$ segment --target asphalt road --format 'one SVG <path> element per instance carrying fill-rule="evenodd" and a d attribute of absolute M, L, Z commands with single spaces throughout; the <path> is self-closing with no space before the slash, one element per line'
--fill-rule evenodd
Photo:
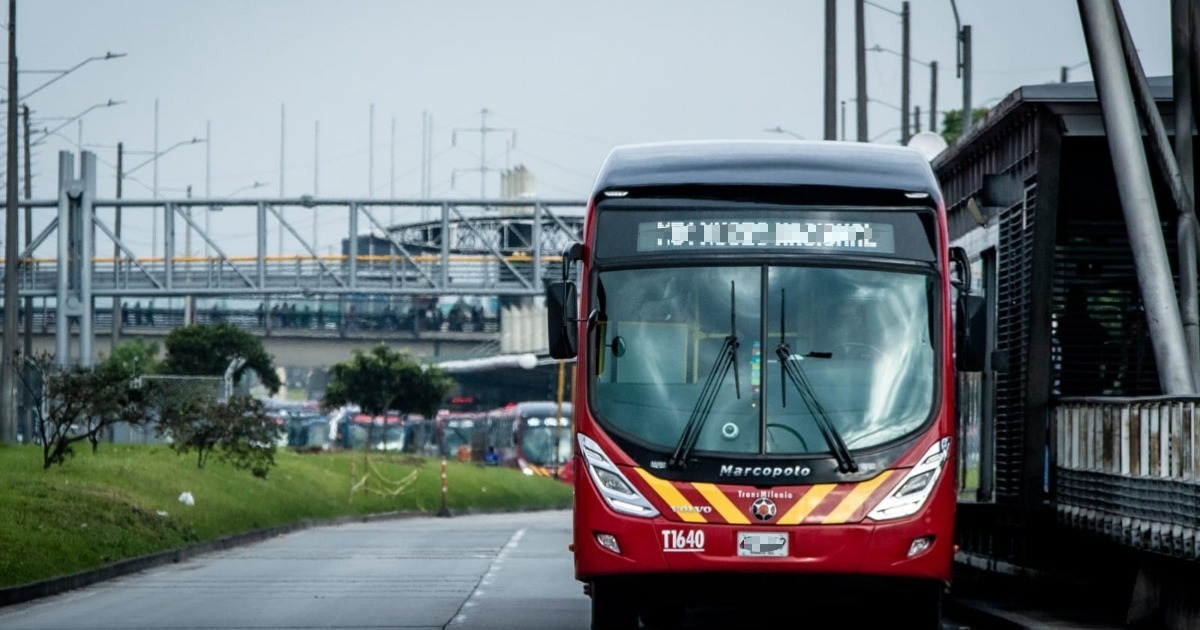
<path fill-rule="evenodd" d="M 204 556 L 46 599 L 0 609 L 0 627 L 7 630 L 175 628 L 193 630 L 312 628 L 384 628 L 468 630 L 477 629 L 563 630 L 588 628 L 590 603 L 573 577 L 571 557 L 567 550 L 571 525 L 568 511 L 495 515 L 463 516 L 448 519 L 418 518 L 310 529 L 249 546 Z M 689 627 L 728 627 L 719 619 L 689 619 Z M 950 620 L 945 628 L 967 628 Z"/>

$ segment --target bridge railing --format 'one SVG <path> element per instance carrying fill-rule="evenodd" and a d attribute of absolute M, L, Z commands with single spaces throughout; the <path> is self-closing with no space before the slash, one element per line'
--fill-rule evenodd
<path fill-rule="evenodd" d="M 1054 489 L 1055 505 L 1060 523 L 1104 537 L 1130 547 L 1187 559 L 1200 559 L 1200 397 L 1092 398 L 1062 398 L 1053 409 L 1056 460 Z"/>

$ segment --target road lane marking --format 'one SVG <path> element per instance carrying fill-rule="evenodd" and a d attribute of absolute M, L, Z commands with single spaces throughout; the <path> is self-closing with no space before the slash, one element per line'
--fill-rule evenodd
<path fill-rule="evenodd" d="M 466 622 L 468 617 L 463 610 L 475 606 L 475 599 L 486 594 L 480 587 L 490 586 L 495 580 L 507 554 L 516 548 L 525 534 L 527 528 L 522 528 L 514 533 L 491 562 L 487 571 L 480 578 L 471 592 L 447 625 L 461 624 Z"/>

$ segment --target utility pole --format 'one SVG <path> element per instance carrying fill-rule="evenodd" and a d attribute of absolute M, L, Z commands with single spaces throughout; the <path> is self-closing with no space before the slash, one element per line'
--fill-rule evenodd
<path fill-rule="evenodd" d="M 913 125 L 913 134 L 917 134 L 921 132 L 921 110 L 919 105 L 914 105 L 914 112 L 912 117 Z"/>
<path fill-rule="evenodd" d="M 0 405 L 0 442 L 12 443 L 16 441 L 16 409 L 14 393 L 15 380 L 14 363 L 16 358 L 18 327 L 17 307 L 18 297 L 18 237 L 18 220 L 19 214 L 17 188 L 17 107 L 18 95 L 16 41 L 16 0 L 9 0 L 8 33 L 8 67 L 7 138 L 5 242 L 4 306 L 2 367 L 0 371 Z"/>
<path fill-rule="evenodd" d="M 457 132 L 476 132 L 480 134 L 481 143 L 480 156 L 480 166 L 476 169 L 456 169 L 456 171 L 479 171 L 481 179 L 481 199 L 486 199 L 486 184 L 487 174 L 491 169 L 487 166 L 486 143 L 486 138 L 489 133 L 500 132 L 507 132 L 511 134 L 512 146 L 515 147 L 516 135 L 516 129 L 510 128 L 488 127 L 486 120 L 489 110 L 485 108 L 481 110 L 481 124 L 479 128 L 456 128 L 452 133 L 452 145 L 456 145 Z"/>
<path fill-rule="evenodd" d="M 396 179 L 395 174 L 395 134 L 396 128 L 395 123 L 396 123 L 394 115 L 390 122 L 390 140 L 389 144 L 390 150 L 389 194 L 390 199 L 396 199 L 395 184 Z M 390 205 L 390 225 L 395 225 L 395 205 Z"/>
<path fill-rule="evenodd" d="M 114 287 L 119 286 L 121 263 L 121 251 L 119 243 L 122 232 L 122 207 L 118 204 L 115 208 L 114 223 L 114 233 L 117 240 L 114 244 Z M 119 342 L 123 318 L 121 301 L 120 296 L 114 295 L 112 302 L 111 348 L 115 348 Z M 118 142 L 117 147 L 115 192 L 115 199 L 122 199 L 123 169 L 123 142 Z"/>
<path fill-rule="evenodd" d="M 840 137 L 841 141 L 846 141 L 846 101 L 842 100 L 840 104 L 841 116 L 841 120 Z"/>
<path fill-rule="evenodd" d="M 24 127 L 24 196 L 26 200 L 32 199 L 31 162 L 30 113 L 28 105 L 23 105 Z M 34 299 L 27 296 L 24 300 L 24 347 L 23 356 L 32 358 L 33 350 L 33 321 Z M 22 396 L 22 433 L 28 440 L 32 433 L 31 411 L 32 399 L 32 394 L 28 388 L 21 386 Z M 27 250 L 32 242 L 33 233 L 32 224 L 32 208 L 27 204 L 24 215 L 24 244 Z M 27 363 L 22 362 L 25 371 L 27 382 L 31 373 Z"/>
<path fill-rule="evenodd" d="M 824 131 L 824 140 L 836 140 L 836 102 L 837 98 L 836 67 L 836 0 L 825 0 L 825 72 Z"/>
<path fill-rule="evenodd" d="M 971 25 L 963 25 L 961 35 L 963 52 L 962 57 L 963 106 L 964 115 L 962 128 L 964 137 L 973 125 L 973 116 L 971 86 L 972 80 L 972 58 Z"/>
<path fill-rule="evenodd" d="M 422 146 L 421 169 L 421 191 L 420 195 L 423 199 L 427 196 L 426 192 L 427 186 L 427 167 L 428 145 L 429 140 L 427 135 L 428 129 L 428 112 L 423 110 L 422 115 Z"/>
<path fill-rule="evenodd" d="M 313 184 L 313 194 L 314 198 L 318 196 L 319 192 L 319 139 L 320 135 L 319 128 L 319 121 L 314 121 L 314 161 Z M 312 245 L 313 251 L 319 254 L 318 237 L 318 210 L 315 203 L 312 209 Z"/>
<path fill-rule="evenodd" d="M 285 195 L 285 149 L 286 127 L 286 104 L 281 102 L 280 115 L 280 168 L 279 197 L 282 199 Z M 281 221 L 278 227 L 277 248 L 277 255 L 282 256 L 283 252 L 284 228 Z"/>
<path fill-rule="evenodd" d="M 932 133 L 937 131 L 937 87 L 938 65 L 937 61 L 930 61 L 931 77 L 930 111 L 929 116 L 929 129 Z"/>
<path fill-rule="evenodd" d="M 374 192 L 373 178 L 374 172 L 374 113 L 375 107 L 373 103 L 369 105 L 368 146 L 369 144 L 368 157 L 368 183 L 367 198 L 373 198 Z"/>
<path fill-rule="evenodd" d="M 204 195 L 205 199 L 212 199 L 211 182 L 211 150 L 212 146 L 211 127 L 211 121 L 206 121 L 206 137 L 205 142 L 206 146 L 205 167 L 205 191 Z M 211 239 L 211 215 L 212 209 L 210 205 L 205 208 L 204 247 L 204 252 L 205 264 L 208 265 L 208 259 L 210 255 L 210 250 L 209 239 Z"/>
<path fill-rule="evenodd" d="M 866 85 L 866 59 L 865 36 L 865 0 L 855 0 L 855 20 L 856 46 L 855 50 L 856 68 L 856 100 L 857 122 L 857 142 L 868 142 L 867 109 L 868 101 Z"/>
<path fill-rule="evenodd" d="M 910 5 L 907 0 L 902 3 L 901 15 L 902 27 L 901 105 L 901 144 L 906 144 L 911 136 L 910 127 L 910 76 L 911 72 L 910 39 Z"/>
<path fill-rule="evenodd" d="M 158 196 L 158 168 L 159 146 L 159 101 L 156 97 L 154 107 L 154 123 L 153 158 L 152 169 L 153 173 L 152 198 L 157 200 Z M 152 240 L 151 257 L 156 256 L 157 252 L 158 232 L 158 208 L 151 208 L 152 220 Z"/>

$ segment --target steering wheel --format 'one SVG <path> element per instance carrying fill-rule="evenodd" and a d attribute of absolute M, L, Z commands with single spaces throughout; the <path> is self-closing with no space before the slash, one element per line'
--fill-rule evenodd
<path fill-rule="evenodd" d="M 770 435 L 770 428 L 777 428 L 781 429 L 795 437 L 800 443 L 803 448 L 807 451 L 808 447 L 805 439 L 793 428 L 787 425 L 778 423 L 768 423 L 766 426 L 768 430 L 768 435 Z"/>
<path fill-rule="evenodd" d="M 877 360 L 882 358 L 882 352 L 877 348 L 868 344 L 853 342 L 839 344 L 835 358 L 840 358 L 860 360 Z"/>

